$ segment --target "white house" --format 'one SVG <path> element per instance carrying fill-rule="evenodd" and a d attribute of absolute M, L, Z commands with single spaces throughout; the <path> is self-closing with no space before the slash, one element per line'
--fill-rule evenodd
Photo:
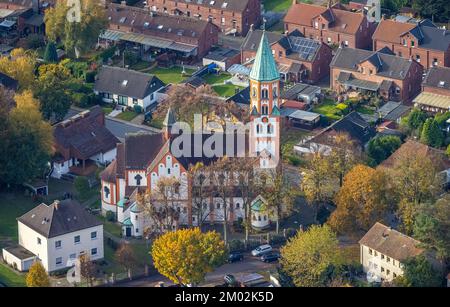
<path fill-rule="evenodd" d="M 116 103 L 119 105 L 127 107 L 133 107 L 137 105 L 141 107 L 142 111 L 146 111 L 159 101 L 160 99 L 159 91 L 164 89 L 165 85 L 160 79 L 153 75 L 148 74 L 123 68 L 107 66 L 103 66 L 100 70 L 96 78 L 94 89 L 96 94 L 101 96 L 103 101 L 109 103 Z"/>
<path fill-rule="evenodd" d="M 403 266 L 402 262 L 408 258 L 417 256 L 423 253 L 424 249 L 418 247 L 420 242 L 389 227 L 377 222 L 364 236 L 359 242 L 360 246 L 360 260 L 364 270 L 367 274 L 367 279 L 372 282 L 391 281 L 396 277 L 403 275 Z"/>
<path fill-rule="evenodd" d="M 36 207 L 22 216 L 18 218 L 18 229 L 19 245 L 3 249 L 3 259 L 9 264 L 21 271 L 27 271 L 32 264 L 37 258 L 41 262 L 45 269 L 49 272 L 61 270 L 72 266 L 73 261 L 83 254 L 87 254 L 91 260 L 98 260 L 102 259 L 104 255 L 103 238 L 103 224 L 93 216 L 85 211 L 83 207 L 77 202 L 72 200 L 65 200 L 60 202 L 56 201 L 50 205 L 42 204 Z"/>

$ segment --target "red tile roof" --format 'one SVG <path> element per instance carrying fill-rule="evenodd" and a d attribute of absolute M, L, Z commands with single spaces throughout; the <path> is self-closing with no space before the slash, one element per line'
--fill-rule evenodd
<path fill-rule="evenodd" d="M 397 22 L 392 20 L 381 20 L 377 28 L 372 37 L 375 40 L 379 40 L 387 42 L 396 43 L 400 43 L 400 36 L 405 33 L 410 31 L 417 26 L 416 24 L 408 23 Z"/>

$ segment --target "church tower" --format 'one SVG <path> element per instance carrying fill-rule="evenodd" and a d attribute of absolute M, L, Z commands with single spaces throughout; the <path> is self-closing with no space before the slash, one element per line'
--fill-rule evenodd
<path fill-rule="evenodd" d="M 250 107 L 251 117 L 250 140 L 250 151 L 252 155 L 260 157 L 260 168 L 277 168 L 280 158 L 280 97 L 280 77 L 265 31 L 263 32 L 259 46 L 250 75 Z"/>

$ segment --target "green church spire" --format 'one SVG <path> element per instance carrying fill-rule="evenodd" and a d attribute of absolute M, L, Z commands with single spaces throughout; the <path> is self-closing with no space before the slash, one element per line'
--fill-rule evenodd
<path fill-rule="evenodd" d="M 250 79 L 257 81 L 273 81 L 279 79 L 280 76 L 267 38 L 265 31 L 263 31 L 258 49 L 250 75 Z"/>

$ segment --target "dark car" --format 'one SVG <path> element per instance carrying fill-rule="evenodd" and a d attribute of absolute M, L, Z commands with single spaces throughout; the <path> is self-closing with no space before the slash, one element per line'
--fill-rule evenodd
<path fill-rule="evenodd" d="M 238 261 L 242 261 L 244 259 L 244 255 L 241 253 L 238 252 L 234 252 L 229 254 L 228 261 L 229 263 L 233 263 Z"/>
<path fill-rule="evenodd" d="M 280 254 L 276 253 L 268 253 L 270 254 L 266 254 L 260 257 L 261 261 L 266 262 L 271 262 L 278 261 L 279 257 L 280 259 Z"/>
<path fill-rule="evenodd" d="M 229 274 L 228 274 L 224 276 L 224 280 L 226 285 L 231 286 L 235 286 L 237 284 L 237 280 L 236 279 L 233 275 Z"/>

